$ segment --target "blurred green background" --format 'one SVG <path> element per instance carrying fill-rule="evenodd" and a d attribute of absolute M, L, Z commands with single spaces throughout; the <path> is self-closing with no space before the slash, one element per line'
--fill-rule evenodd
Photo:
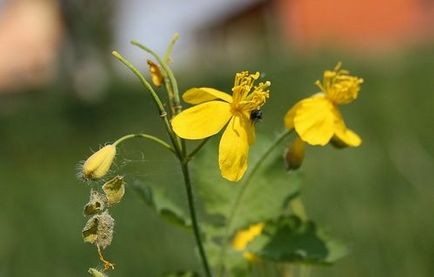
<path fill-rule="evenodd" d="M 434 276 L 434 270 L 434 182 L 434 105 L 434 45 L 428 41 L 420 46 L 414 46 L 384 54 L 351 52 L 341 48 L 319 48 L 306 54 L 280 43 L 272 48 L 256 49 L 243 58 L 227 60 L 217 55 L 204 60 L 206 49 L 186 67 L 174 66 L 181 91 L 193 86 L 207 86 L 229 91 L 232 86 L 234 73 L 244 69 L 261 71 L 272 83 L 271 99 L 264 108 L 264 120 L 256 126 L 258 132 L 272 136 L 283 128 L 282 117 L 294 102 L 315 92 L 314 81 L 321 78 L 323 70 L 333 68 L 337 61 L 342 61 L 345 68 L 365 80 L 358 100 L 341 108 L 348 126 L 361 135 L 363 142 L 360 148 L 339 150 L 329 147 L 309 147 L 302 170 L 305 177 L 302 194 L 309 216 L 350 246 L 350 254 L 330 267 L 314 267 L 311 276 Z M 165 137 L 157 112 L 149 96 L 136 81 L 113 69 L 109 46 L 98 47 L 99 37 L 90 42 L 103 64 L 110 64 L 105 84 L 96 97 L 86 98 L 81 95 L 95 88 L 93 83 L 101 80 L 91 75 L 88 86 L 75 87 L 71 75 L 76 69 L 65 62 L 68 51 L 63 49 L 57 60 L 56 78 L 42 85 L 28 85 L 17 89 L 6 88 L 0 98 L 0 276 L 85 276 L 88 267 L 99 264 L 95 248 L 82 242 L 81 230 L 86 220 L 81 212 L 88 199 L 89 186 L 76 177 L 78 164 L 100 146 L 127 133 L 146 132 Z M 160 276 L 166 272 L 201 268 L 195 253 L 192 234 L 187 230 L 175 228 L 148 208 L 137 193 L 127 187 L 126 199 L 111 211 L 116 222 L 113 244 L 104 253 L 118 265 L 111 276 Z M 148 142 L 136 141 L 121 146 L 115 169 L 128 175 L 128 183 L 151 176 L 170 193 L 185 197 L 182 188 L 169 186 L 182 176 L 173 158 Z M 145 70 L 145 58 L 133 61 Z M 65 22 L 74 23 L 70 16 Z M 81 36 L 76 32 L 70 39 Z"/>

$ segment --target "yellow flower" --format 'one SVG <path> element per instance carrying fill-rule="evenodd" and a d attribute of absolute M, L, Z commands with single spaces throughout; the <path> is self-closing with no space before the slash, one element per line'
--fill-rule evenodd
<path fill-rule="evenodd" d="M 249 146 L 255 141 L 255 127 L 254 123 L 258 114 L 258 110 L 263 106 L 269 96 L 269 90 L 270 82 L 260 83 L 254 87 L 254 82 L 261 76 L 257 71 L 254 75 L 246 71 L 236 74 L 234 86 L 232 90 L 232 96 L 212 88 L 194 88 L 190 89 L 183 94 L 183 100 L 188 103 L 197 105 L 185 110 L 172 119 L 173 130 L 179 137 L 192 140 L 201 139 L 214 135 L 227 126 L 220 141 L 219 148 L 219 165 L 222 176 L 231 181 L 237 181 L 241 179 L 247 168 L 247 163 Z"/>
<path fill-rule="evenodd" d="M 295 104 L 286 114 L 284 120 L 285 126 L 290 129 L 294 128 L 300 138 L 305 142 L 312 145 L 318 145 L 325 146 L 329 141 L 333 141 L 342 146 L 358 147 L 361 143 L 361 139 L 356 133 L 346 127 L 342 116 L 337 107 L 338 104 L 346 104 L 351 102 L 357 98 L 363 79 L 349 75 L 349 72 L 340 68 L 342 64 L 338 63 L 334 70 L 325 70 L 322 83 L 318 80 L 316 84 L 322 91 Z"/>
<path fill-rule="evenodd" d="M 116 146 L 110 144 L 105 146 L 96 152 L 87 159 L 83 165 L 82 172 L 85 178 L 94 180 L 99 179 L 106 175 L 110 168 L 116 154 Z"/>
<path fill-rule="evenodd" d="M 232 241 L 232 248 L 238 251 L 244 251 L 244 253 L 243 254 L 246 260 L 251 261 L 257 259 L 255 255 L 249 251 L 245 251 L 246 248 L 249 243 L 255 238 L 261 234 L 264 227 L 264 223 L 256 223 L 258 224 L 253 224 L 251 225 L 246 229 L 238 231 L 235 235 L 233 240 Z"/>

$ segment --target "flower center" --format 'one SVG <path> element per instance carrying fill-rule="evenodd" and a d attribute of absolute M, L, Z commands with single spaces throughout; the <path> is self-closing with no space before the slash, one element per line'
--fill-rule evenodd
<path fill-rule="evenodd" d="M 260 77 L 259 71 L 250 75 L 248 71 L 244 71 L 236 74 L 235 79 L 233 90 L 233 101 L 231 105 L 231 110 L 234 115 L 244 114 L 249 115 L 251 111 L 261 108 L 269 97 L 269 88 L 271 84 L 269 81 L 259 83 L 258 85 L 254 86 L 255 81 Z"/>
<path fill-rule="evenodd" d="M 349 75 L 349 72 L 340 68 L 342 63 L 338 63 L 333 71 L 328 70 L 324 72 L 323 82 L 317 81 L 316 84 L 328 98 L 332 101 L 337 104 L 346 104 L 351 102 L 357 98 L 360 89 L 360 85 L 363 83 L 363 79 L 353 76 Z"/>

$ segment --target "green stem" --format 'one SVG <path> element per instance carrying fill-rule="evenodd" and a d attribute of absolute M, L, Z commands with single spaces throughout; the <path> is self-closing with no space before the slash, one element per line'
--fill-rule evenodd
<path fill-rule="evenodd" d="M 176 151 L 170 145 L 164 141 L 154 136 L 146 134 L 128 134 L 130 135 L 126 135 L 120 138 L 112 144 L 115 146 L 129 139 L 134 138 L 141 138 L 148 139 L 155 142 L 159 144 L 176 155 L 177 155 Z"/>
<path fill-rule="evenodd" d="M 190 216 L 192 221 L 192 225 L 197 246 L 198 246 L 199 252 L 205 272 L 207 277 L 211 277 L 212 276 L 210 268 L 207 259 L 206 253 L 205 253 L 201 238 L 199 226 L 195 210 L 193 192 L 191 182 L 188 165 L 188 161 L 183 161 L 181 166 L 184 177 L 184 181 L 186 189 L 188 201 Z"/>
<path fill-rule="evenodd" d="M 290 130 L 286 130 L 283 132 L 271 143 L 269 148 L 261 155 L 257 161 L 253 166 L 250 172 L 245 179 L 245 181 L 240 185 L 242 186 L 231 208 L 226 225 L 223 237 L 223 242 L 220 253 L 220 263 L 219 276 L 223 276 L 222 275 L 224 271 L 225 257 L 230 235 L 231 225 L 234 218 L 237 210 L 246 191 L 253 177 L 263 163 L 266 159 L 279 144 L 291 133 L 292 129 Z"/>
<path fill-rule="evenodd" d="M 201 142 L 191 153 L 187 155 L 187 160 L 190 160 L 199 152 L 209 139 L 209 137 L 201 141 Z"/>
<path fill-rule="evenodd" d="M 172 89 L 173 104 L 175 108 L 175 115 L 178 114 L 181 110 L 181 108 L 179 94 L 177 83 L 172 71 L 170 69 L 166 63 L 162 60 L 158 54 L 151 49 L 145 46 L 134 40 L 133 39 L 130 43 L 138 47 L 152 55 L 158 62 L 160 64 L 170 81 Z"/>
<path fill-rule="evenodd" d="M 147 81 L 138 69 L 134 66 L 120 54 L 114 50 L 111 54 L 131 70 L 139 79 L 144 87 L 150 92 L 153 99 L 159 111 L 160 116 L 163 120 L 165 124 L 166 130 L 168 133 L 171 141 L 175 148 L 175 150 L 180 160 L 182 156 L 182 146 L 178 138 L 174 133 L 172 129 L 169 121 L 167 117 L 167 113 L 160 99 L 152 87 Z"/>
<path fill-rule="evenodd" d="M 137 68 L 133 65 L 119 53 L 116 51 L 112 51 L 112 55 L 130 69 L 139 79 L 144 87 L 150 92 L 153 99 L 157 106 L 160 113 L 160 116 L 164 116 L 164 114 L 166 114 L 164 107 L 160 99 L 152 87 L 149 83 Z"/>
<path fill-rule="evenodd" d="M 175 33 L 172 37 L 167 48 L 166 52 L 164 56 L 164 62 L 168 65 L 170 63 L 170 59 L 173 49 L 174 46 L 176 42 L 179 38 L 179 34 L 177 33 Z"/>

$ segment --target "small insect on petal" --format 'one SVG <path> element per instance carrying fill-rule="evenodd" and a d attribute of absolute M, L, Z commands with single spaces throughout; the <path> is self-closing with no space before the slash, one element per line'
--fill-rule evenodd
<path fill-rule="evenodd" d="M 102 187 L 102 188 L 108 201 L 109 206 L 110 205 L 118 203 L 121 201 L 125 193 L 125 183 L 122 176 L 117 176 L 106 182 Z"/>
<path fill-rule="evenodd" d="M 250 119 L 253 123 L 254 124 L 255 124 L 260 121 L 261 121 L 263 117 L 263 113 L 261 109 L 257 108 L 259 109 L 255 109 L 251 111 L 250 115 Z"/>

